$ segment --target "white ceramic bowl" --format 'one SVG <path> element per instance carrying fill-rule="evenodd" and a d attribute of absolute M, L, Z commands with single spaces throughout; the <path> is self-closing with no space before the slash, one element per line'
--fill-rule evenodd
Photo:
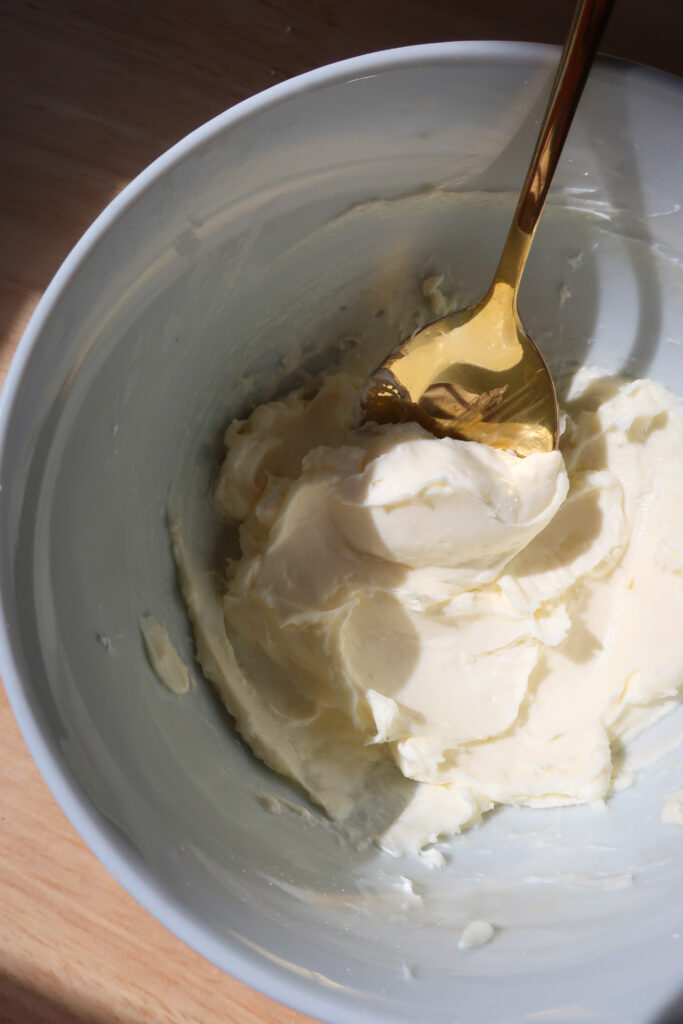
<path fill-rule="evenodd" d="M 2 396 L 0 452 L 0 670 L 23 734 L 51 789 L 74 825 L 115 877 L 158 919 L 207 958 L 259 990 L 327 1022 L 434 1022 L 591 1021 L 645 1024 L 675 995 L 683 963 L 683 833 L 658 820 L 664 796 L 677 787 L 681 756 L 671 753 L 600 811 L 505 811 L 445 847 L 449 865 L 441 871 L 346 846 L 300 793 L 266 770 L 236 739 L 229 721 L 198 672 L 191 695 L 177 700 L 155 680 L 141 650 L 137 616 L 149 610 L 164 619 L 188 662 L 193 648 L 176 587 L 165 522 L 169 497 L 180 494 L 188 533 L 200 559 L 215 560 L 208 495 L 222 428 L 237 411 L 295 380 L 298 359 L 319 366 L 324 348 L 360 337 L 383 301 L 409 319 L 422 275 L 441 269 L 464 302 L 477 296 L 490 277 L 530 151 L 557 51 L 528 45 L 465 43 L 419 47 L 358 58 L 284 83 L 232 109 L 188 137 L 136 179 L 104 212 L 66 261 L 43 298 L 23 339 Z M 683 394 L 683 89 L 677 80 L 628 65 L 604 62 L 596 66 L 570 138 L 523 284 L 522 311 L 559 376 L 586 358 L 606 369 L 653 375 Z M 473 917 L 489 919 L 499 929 L 492 944 L 465 956 L 455 948 L 461 929 Z M 355 204 L 404 196 L 444 183 L 455 195 L 370 203 L 335 221 Z M 283 800 L 281 814 L 269 813 L 258 796 L 265 791 Z M 407 896 L 401 876 L 409 877 L 419 898 Z"/>

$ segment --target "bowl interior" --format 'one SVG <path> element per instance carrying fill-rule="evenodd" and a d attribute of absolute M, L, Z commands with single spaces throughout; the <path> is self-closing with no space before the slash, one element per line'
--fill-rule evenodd
<path fill-rule="evenodd" d="M 22 685 L 5 665 L 10 694 L 39 762 L 70 815 L 111 869 L 161 919 L 215 962 L 276 997 L 329 1021 L 509 1021 L 518 1017 L 642 1022 L 676 990 L 683 930 L 681 833 L 659 821 L 663 801 L 680 783 L 681 754 L 672 751 L 602 809 L 499 810 L 482 827 L 443 845 L 448 864 L 441 871 L 349 844 L 298 791 L 266 769 L 244 747 L 193 661 L 193 644 L 177 588 L 166 523 L 169 503 L 179 508 L 185 535 L 199 565 L 214 570 L 225 540 L 213 517 L 210 493 L 229 419 L 341 362 L 367 369 L 427 315 L 420 282 L 436 272 L 463 304 L 476 299 L 490 279 L 527 163 L 556 55 L 541 48 L 452 45 L 411 51 L 285 88 L 211 124 L 132 189 L 92 235 L 32 327 L 33 345 L 8 397 L 0 477 L 3 522 L 0 581 L 11 651 Z M 603 63 L 591 77 L 530 260 L 521 295 L 521 312 L 562 386 L 578 364 L 659 379 L 683 396 L 683 106 L 678 82 L 625 65 Z M 192 692 L 176 699 L 157 682 L 143 654 L 137 618 L 147 612 L 160 617 L 194 674 Z M 486 918 L 499 929 L 493 944 L 466 956 L 455 948 L 462 929 L 472 918 Z M 673 747 L 683 726 L 680 714 L 661 724 L 659 741 Z"/>

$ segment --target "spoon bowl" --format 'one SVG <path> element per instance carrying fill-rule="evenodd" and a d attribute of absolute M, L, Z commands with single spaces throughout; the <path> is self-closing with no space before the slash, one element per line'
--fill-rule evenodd
<path fill-rule="evenodd" d="M 511 289 L 497 282 L 481 301 L 434 321 L 408 339 L 389 355 L 372 377 L 362 401 L 366 417 L 382 424 L 414 420 L 438 437 L 448 436 L 485 443 L 498 448 L 511 449 L 521 456 L 553 450 L 558 444 L 559 418 L 557 399 L 550 371 L 518 315 Z"/>

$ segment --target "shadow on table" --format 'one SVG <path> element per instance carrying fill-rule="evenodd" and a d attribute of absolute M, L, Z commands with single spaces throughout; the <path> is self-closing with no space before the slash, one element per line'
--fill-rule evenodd
<path fill-rule="evenodd" d="M 86 1004 L 79 1007 L 71 1007 L 57 997 L 43 992 L 10 975 L 0 972 L 0 1024 L 133 1024 L 132 1019 L 121 1016 L 118 1012 L 111 1014 L 90 1007 Z"/>

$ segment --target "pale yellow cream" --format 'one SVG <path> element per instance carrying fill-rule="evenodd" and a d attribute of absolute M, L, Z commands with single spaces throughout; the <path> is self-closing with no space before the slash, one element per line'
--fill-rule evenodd
<path fill-rule="evenodd" d="M 391 853 L 414 850 L 476 822 L 496 803 L 541 807 L 601 801 L 618 781 L 612 757 L 639 732 L 676 705 L 683 676 L 683 418 L 677 399 L 651 380 L 627 383 L 582 372 L 567 403 L 560 451 L 523 458 L 473 443 L 434 438 L 416 425 L 358 427 L 357 381 L 344 375 L 329 377 L 312 401 L 298 393 L 256 409 L 249 419 L 231 424 L 216 496 L 222 515 L 240 522 L 241 559 L 230 564 L 219 614 L 212 588 L 198 577 L 176 527 L 173 542 L 205 672 L 219 689 L 246 740 L 266 763 L 299 782 L 327 813 L 357 833 L 374 834 Z"/>

